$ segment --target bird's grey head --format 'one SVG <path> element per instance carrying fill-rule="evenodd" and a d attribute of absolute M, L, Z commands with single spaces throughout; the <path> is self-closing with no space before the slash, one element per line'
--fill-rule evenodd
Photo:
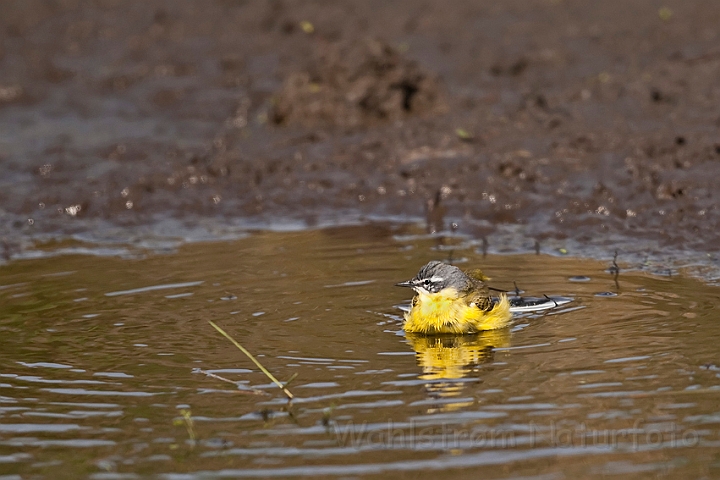
<path fill-rule="evenodd" d="M 436 293 L 446 288 L 451 287 L 455 289 L 459 292 L 465 289 L 469 286 L 470 281 L 466 274 L 462 272 L 459 268 L 437 261 L 431 261 L 420 269 L 417 275 L 410 280 L 396 285 L 413 288 L 416 292 Z"/>

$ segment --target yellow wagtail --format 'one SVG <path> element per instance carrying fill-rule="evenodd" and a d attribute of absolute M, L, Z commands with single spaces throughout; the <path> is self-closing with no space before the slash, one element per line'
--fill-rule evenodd
<path fill-rule="evenodd" d="M 396 285 L 411 288 L 416 292 L 410 311 L 406 312 L 404 328 L 406 332 L 425 334 L 440 334 L 444 333 L 467 334 L 507 327 L 512 317 L 507 296 L 502 292 L 497 301 L 492 299 L 484 282 L 487 278 L 478 270 L 463 272 L 459 268 L 436 261 L 431 261 L 421 269 L 413 279 Z"/>

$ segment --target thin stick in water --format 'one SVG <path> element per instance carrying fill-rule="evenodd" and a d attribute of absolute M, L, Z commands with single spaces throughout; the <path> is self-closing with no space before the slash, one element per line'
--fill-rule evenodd
<path fill-rule="evenodd" d="M 290 401 L 294 398 L 294 397 L 289 390 L 270 373 L 252 354 L 241 345 L 222 329 L 213 322 L 209 321 L 210 325 L 214 328 L 221 334 L 229 340 L 251 360 L 265 375 L 283 391 Z"/>

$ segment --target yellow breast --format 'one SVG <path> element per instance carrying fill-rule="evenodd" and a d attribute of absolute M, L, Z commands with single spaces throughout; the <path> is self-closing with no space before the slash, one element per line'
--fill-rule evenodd
<path fill-rule="evenodd" d="M 510 310 L 510 305 L 506 295 L 501 294 L 500 299 L 490 311 L 484 311 L 472 304 L 468 304 L 464 298 L 460 298 L 456 290 L 448 288 L 433 294 L 419 293 L 414 300 L 412 309 L 405 314 L 405 321 L 404 328 L 406 332 L 429 334 L 449 333 L 458 334 L 474 333 L 487 330 L 502 328 L 508 325 L 512 317 Z"/>

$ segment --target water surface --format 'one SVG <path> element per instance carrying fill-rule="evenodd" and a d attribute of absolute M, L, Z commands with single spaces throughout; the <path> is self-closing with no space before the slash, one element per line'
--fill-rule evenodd
<path fill-rule="evenodd" d="M 46 477 L 132 478 L 149 474 L 169 479 L 259 477 L 436 477 L 441 470 L 460 478 L 604 478 L 611 476 L 634 478 L 718 476 L 719 411 L 717 289 L 679 276 L 661 277 L 622 270 L 616 285 L 605 263 L 536 255 L 486 256 L 462 240 L 421 237 L 393 227 L 358 227 L 287 233 L 255 233 L 237 241 L 190 244 L 168 254 L 146 253 L 125 258 L 73 255 L 18 261 L 0 267 L 0 473 Z M 557 311 L 517 318 L 512 329 L 473 336 L 431 338 L 406 336 L 401 330 L 401 306 L 409 300 L 407 290 L 393 287 L 430 259 L 451 259 L 462 268 L 482 267 L 495 287 L 512 290 L 514 281 L 528 295 L 569 295 L 575 300 Z M 210 320 L 222 326 L 283 382 L 298 374 L 288 387 L 296 397 L 292 404 L 247 358 L 208 324 Z M 229 384 L 207 373 L 237 382 Z"/>

